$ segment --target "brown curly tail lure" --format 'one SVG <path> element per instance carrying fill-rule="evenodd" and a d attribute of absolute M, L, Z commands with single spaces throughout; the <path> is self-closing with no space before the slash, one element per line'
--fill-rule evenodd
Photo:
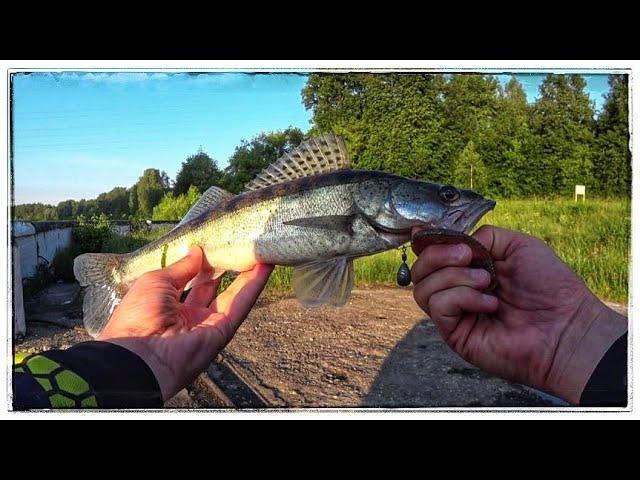
<path fill-rule="evenodd" d="M 490 291 L 496 288 L 497 284 L 497 279 L 493 259 L 489 251 L 479 242 L 470 236 L 458 231 L 442 229 L 427 229 L 416 232 L 411 239 L 413 250 L 417 256 L 428 246 L 442 244 L 458 244 L 462 243 L 466 244 L 471 248 L 472 254 L 471 268 L 482 268 L 488 271 L 491 276 L 491 282 L 486 291 Z M 404 285 L 397 281 L 402 286 L 407 286 L 411 280 Z M 403 256 L 403 264 L 400 269 L 405 265 Z"/>

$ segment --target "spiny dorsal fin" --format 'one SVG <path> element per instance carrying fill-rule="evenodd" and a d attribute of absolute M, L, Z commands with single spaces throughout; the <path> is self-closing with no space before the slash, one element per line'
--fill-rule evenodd
<path fill-rule="evenodd" d="M 179 227 L 202 214 L 204 212 L 211 209 L 221 201 L 234 195 L 218 186 L 212 186 L 202 194 L 201 198 L 193 205 L 182 220 L 178 223 L 174 229 Z"/>
<path fill-rule="evenodd" d="M 299 178 L 344 169 L 350 168 L 349 157 L 343 139 L 333 134 L 325 134 L 302 143 L 292 151 L 285 154 L 258 174 L 254 179 L 245 186 L 245 190 L 254 190 L 271 185 L 282 183 Z"/>

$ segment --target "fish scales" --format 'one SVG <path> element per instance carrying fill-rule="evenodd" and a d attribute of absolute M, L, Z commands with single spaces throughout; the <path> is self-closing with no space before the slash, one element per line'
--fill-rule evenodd
<path fill-rule="evenodd" d="M 284 265 L 294 265 L 316 260 L 320 257 L 333 256 L 346 252 L 353 239 L 349 232 L 308 228 L 303 228 L 285 223 L 303 217 L 338 216 L 352 215 L 355 210 L 353 198 L 353 184 L 337 185 L 313 187 L 284 196 L 260 200 L 253 204 L 241 203 L 240 208 L 234 209 L 238 204 L 231 204 L 223 211 L 210 215 L 208 219 L 192 224 L 186 224 L 167 241 L 157 242 L 135 253 L 125 268 L 125 280 L 136 278 L 143 273 L 160 268 L 164 255 L 166 266 L 185 256 L 191 244 L 201 245 L 209 264 L 223 270 L 243 271 L 257 262 Z"/>

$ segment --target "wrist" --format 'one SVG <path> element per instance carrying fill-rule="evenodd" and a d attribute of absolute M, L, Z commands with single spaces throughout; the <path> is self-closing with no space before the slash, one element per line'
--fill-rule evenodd
<path fill-rule="evenodd" d="M 589 295 L 582 304 L 561 335 L 556 350 L 553 363 L 547 377 L 545 389 L 573 404 L 578 404 L 583 391 L 598 364 L 609 349 L 628 329 L 628 319 L 608 307 L 593 295 Z"/>

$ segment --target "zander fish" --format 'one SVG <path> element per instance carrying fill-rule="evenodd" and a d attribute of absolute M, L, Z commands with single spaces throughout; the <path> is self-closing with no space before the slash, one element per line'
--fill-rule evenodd
<path fill-rule="evenodd" d="M 396 248 L 409 241 L 413 226 L 468 233 L 483 215 L 495 207 L 495 203 L 472 191 L 459 189 L 452 186 L 414 180 L 381 172 L 352 170 L 343 140 L 331 133 L 305 142 L 260 172 L 242 194 L 234 195 L 215 186 L 210 188 L 172 231 L 153 242 L 129 254 L 82 254 L 74 260 L 74 273 L 81 286 L 87 287 L 83 305 L 84 323 L 89 333 L 96 336 L 101 332 L 117 304 L 133 282 L 144 273 L 164 267 L 182 258 L 193 243 L 203 248 L 206 262 L 213 273 L 202 278 L 196 277 L 187 288 L 216 277 L 227 271 L 246 271 L 261 263 L 294 267 L 292 285 L 297 298 L 307 306 L 329 305 L 340 306 L 347 302 L 353 285 L 353 259 Z"/>

